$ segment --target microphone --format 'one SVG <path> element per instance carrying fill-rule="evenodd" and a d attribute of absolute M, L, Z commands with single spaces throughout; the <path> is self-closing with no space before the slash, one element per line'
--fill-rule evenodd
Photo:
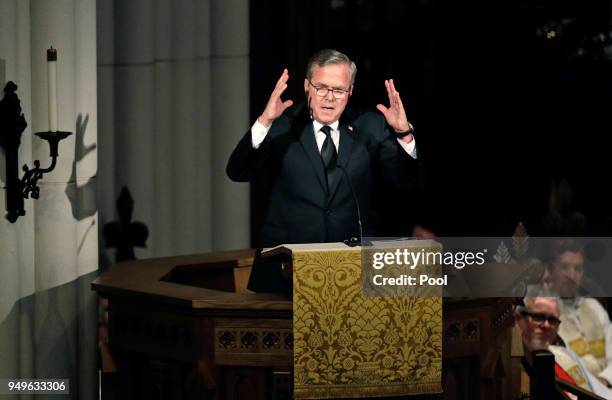
<path fill-rule="evenodd" d="M 359 230 L 359 238 L 353 237 L 344 240 L 345 244 L 351 247 L 357 246 L 362 244 L 363 237 L 362 224 L 360 209 L 358 200 L 350 180 L 348 174 L 345 169 L 340 163 L 335 166 L 342 171 L 346 179 L 348 184 L 354 201 L 356 206 L 357 215 Z"/>
<path fill-rule="evenodd" d="M 307 103 L 310 119 L 313 120 L 313 114 L 311 106 L 311 98 L 307 91 Z"/>

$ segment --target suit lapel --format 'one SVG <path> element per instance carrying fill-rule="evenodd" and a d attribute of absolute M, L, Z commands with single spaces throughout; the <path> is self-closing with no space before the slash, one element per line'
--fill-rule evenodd
<path fill-rule="evenodd" d="M 300 137 L 300 141 L 316 173 L 316 175 L 323 191 L 326 192 L 327 188 L 326 179 L 323 165 L 314 134 L 312 122 L 308 122 L 303 128 Z"/>
<path fill-rule="evenodd" d="M 337 164 L 341 165 L 346 170 L 348 169 L 348 165 L 351 156 L 354 140 L 353 136 L 354 132 L 351 127 L 350 131 L 345 123 L 339 126 L 340 136 L 338 153 Z M 339 168 L 335 168 L 334 175 L 335 175 L 330 188 L 330 199 L 333 197 L 339 185 L 339 182 L 344 178 L 345 180 L 344 173 Z"/>

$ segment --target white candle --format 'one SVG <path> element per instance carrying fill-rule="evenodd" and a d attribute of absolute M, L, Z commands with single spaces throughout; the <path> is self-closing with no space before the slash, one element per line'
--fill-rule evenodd
<path fill-rule="evenodd" d="M 49 131 L 53 132 L 57 131 L 57 74 L 56 66 L 57 64 L 57 51 L 52 47 L 47 50 L 47 61 L 48 83 L 48 100 L 49 108 L 48 112 L 49 124 Z"/>

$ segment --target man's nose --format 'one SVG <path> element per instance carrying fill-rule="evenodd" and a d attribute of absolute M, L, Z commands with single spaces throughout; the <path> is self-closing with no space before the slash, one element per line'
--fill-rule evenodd
<path fill-rule="evenodd" d="M 571 269 L 566 272 L 566 278 L 573 282 L 577 284 L 579 280 L 579 273 L 575 269 Z"/>
<path fill-rule="evenodd" d="M 332 90 L 328 90 L 327 94 L 323 97 L 327 100 L 330 100 L 332 101 L 336 98 L 333 96 L 333 92 Z"/>

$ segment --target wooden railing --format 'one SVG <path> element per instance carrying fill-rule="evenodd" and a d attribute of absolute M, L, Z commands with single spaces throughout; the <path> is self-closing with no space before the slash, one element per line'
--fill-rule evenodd
<path fill-rule="evenodd" d="M 555 377 L 555 359 L 553 354 L 547 350 L 540 350 L 532 353 L 533 366 L 529 372 L 530 376 L 530 400 L 547 400 L 564 398 L 560 393 L 567 392 L 577 396 L 578 400 L 606 400 L 601 397 L 580 387 L 561 380 Z"/>

